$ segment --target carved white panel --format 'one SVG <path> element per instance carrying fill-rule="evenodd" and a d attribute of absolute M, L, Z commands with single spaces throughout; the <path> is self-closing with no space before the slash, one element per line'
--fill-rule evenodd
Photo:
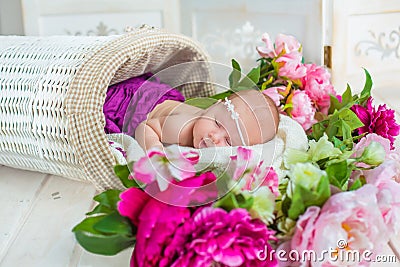
<path fill-rule="evenodd" d="M 389 93 L 395 90 L 399 90 L 400 78 L 398 74 L 400 71 L 400 1 L 392 0 L 381 1 L 379 0 L 370 0 L 367 5 L 363 0 L 333 0 L 333 26 L 332 49 L 332 74 L 333 82 L 338 91 L 343 91 L 348 82 L 354 91 L 361 91 L 364 84 L 364 72 L 362 68 L 366 68 L 371 73 L 375 87 L 379 90 L 385 90 Z"/>
<path fill-rule="evenodd" d="M 262 0 L 247 1 L 243 0 L 221 0 L 217 1 L 209 0 L 197 1 L 193 0 L 181 1 L 182 32 L 200 41 L 209 53 L 213 61 L 229 65 L 231 58 L 235 58 L 247 69 L 255 65 L 255 61 L 258 57 L 255 47 L 261 44 L 261 33 L 268 32 L 273 39 L 279 32 L 293 35 L 303 43 L 305 60 L 319 63 L 323 60 L 322 29 L 322 0 L 305 0 L 301 1 L 289 0 L 282 1 Z"/>
<path fill-rule="evenodd" d="M 114 13 L 100 14 L 75 14 L 55 16 L 41 16 L 39 19 L 39 31 L 41 35 L 90 35 L 105 36 L 125 33 L 125 27 L 137 27 L 143 24 L 149 24 L 149 25 L 161 28 L 162 26 L 162 20 L 161 13 L 156 11 L 149 12 Z"/>
<path fill-rule="evenodd" d="M 66 34 L 81 35 L 106 35 L 122 33 L 127 26 L 133 27 L 144 24 L 166 29 L 172 32 L 180 32 L 179 9 L 179 0 L 149 0 L 145 1 L 137 0 L 50 0 L 22 0 L 24 27 L 25 35 L 62 35 Z"/>

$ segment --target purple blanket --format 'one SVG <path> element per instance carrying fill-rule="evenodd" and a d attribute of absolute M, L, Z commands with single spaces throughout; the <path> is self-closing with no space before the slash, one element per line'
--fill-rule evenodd
<path fill-rule="evenodd" d="M 153 110 L 156 105 L 161 103 L 168 99 L 184 102 L 184 96 L 177 90 L 165 84 L 161 84 L 158 79 L 154 81 L 146 80 L 153 76 L 149 73 L 137 77 L 134 77 L 109 87 L 103 109 L 106 121 L 105 130 L 106 133 L 122 133 L 122 132 L 134 137 L 135 130 L 138 125 L 147 118 L 147 114 Z"/>

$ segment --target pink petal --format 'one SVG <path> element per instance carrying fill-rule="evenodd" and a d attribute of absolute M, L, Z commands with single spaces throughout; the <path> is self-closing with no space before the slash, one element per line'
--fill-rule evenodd
<path fill-rule="evenodd" d="M 150 197 L 148 194 L 137 188 L 130 188 L 120 194 L 121 201 L 118 202 L 117 207 L 118 210 L 121 215 L 130 218 L 133 224 L 138 225 L 138 218 L 143 208 L 148 201 Z"/>

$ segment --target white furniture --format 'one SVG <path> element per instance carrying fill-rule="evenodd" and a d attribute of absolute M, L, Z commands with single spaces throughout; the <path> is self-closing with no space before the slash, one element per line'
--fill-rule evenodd
<path fill-rule="evenodd" d="M 146 1 L 140 0 L 22 0 L 24 28 L 27 35 L 53 35 L 58 34 L 81 35 L 107 35 L 123 33 L 126 26 L 134 27 L 145 24 L 166 29 L 171 32 L 181 32 L 196 39 L 202 43 L 211 56 L 211 60 L 229 66 L 232 58 L 237 59 L 246 71 L 252 67 L 257 56 L 254 46 L 262 44 L 260 39 L 263 32 L 269 32 L 272 38 L 278 33 L 294 34 L 304 46 L 304 57 L 307 62 L 323 63 L 325 54 L 325 63 L 331 67 L 332 79 L 337 91 L 344 91 L 348 81 L 356 91 L 361 91 L 364 79 L 363 67 L 368 69 L 372 74 L 376 87 L 388 94 L 396 90 L 396 86 L 400 81 L 400 75 L 393 75 L 400 70 L 400 30 L 398 22 L 400 18 L 400 0 L 371 0 L 367 2 L 360 0 L 220 0 L 150 0 Z M 216 74 L 218 79 L 226 83 L 225 74 Z"/>

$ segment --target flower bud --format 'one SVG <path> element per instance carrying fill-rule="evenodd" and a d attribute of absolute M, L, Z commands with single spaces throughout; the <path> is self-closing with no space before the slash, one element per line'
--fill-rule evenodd
<path fill-rule="evenodd" d="M 369 146 L 365 148 L 361 156 L 360 161 L 369 165 L 373 166 L 377 166 L 381 164 L 385 159 L 386 154 L 385 151 L 384 147 L 379 143 L 374 141 L 372 141 Z"/>

